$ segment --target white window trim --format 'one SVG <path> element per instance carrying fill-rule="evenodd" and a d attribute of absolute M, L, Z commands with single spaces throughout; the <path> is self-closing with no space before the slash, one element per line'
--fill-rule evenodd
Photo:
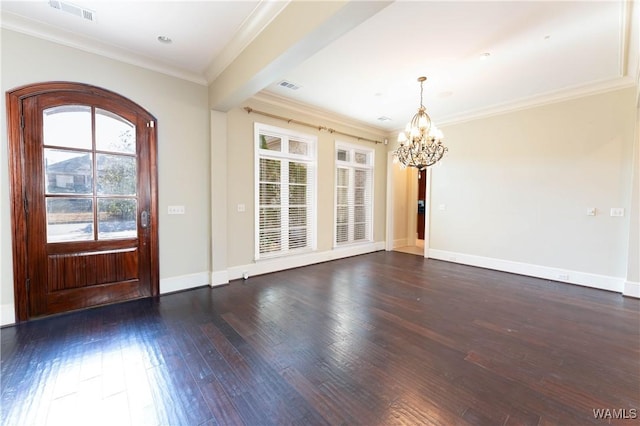
<path fill-rule="evenodd" d="M 255 122 L 254 127 L 254 261 L 284 257 L 296 254 L 317 251 L 317 202 L 318 186 L 317 171 L 318 167 L 317 144 L 317 136 L 312 135 L 292 130 Z M 265 254 L 260 253 L 260 158 L 268 158 L 303 162 L 310 165 L 313 185 L 309 208 L 311 219 L 308 226 L 311 228 L 309 245 L 304 248 L 280 251 L 275 253 Z M 260 149 L 260 138 L 261 134 L 278 137 L 283 141 L 282 152 Z M 286 152 L 290 137 L 309 143 L 309 155 L 290 154 Z M 286 205 L 288 205 L 288 189 L 280 194 Z M 288 236 L 281 241 L 283 245 L 288 240 Z"/>
<path fill-rule="evenodd" d="M 334 183 L 333 187 L 334 191 L 333 220 L 332 226 L 333 228 L 333 249 L 349 246 L 368 244 L 374 241 L 373 230 L 374 217 L 375 169 L 375 150 L 361 145 L 353 144 L 336 140 L 333 158 L 334 158 L 334 171 L 333 169 Z M 339 166 L 353 168 L 367 168 L 371 170 L 370 195 L 370 209 L 369 214 L 370 218 L 367 231 L 369 238 L 365 240 L 351 241 L 343 243 L 337 243 L 337 170 Z M 366 152 L 369 156 L 369 164 L 365 165 L 352 161 L 355 151 Z M 349 157 L 350 161 L 337 160 L 337 154 L 338 150 L 345 150 L 349 151 Z"/>

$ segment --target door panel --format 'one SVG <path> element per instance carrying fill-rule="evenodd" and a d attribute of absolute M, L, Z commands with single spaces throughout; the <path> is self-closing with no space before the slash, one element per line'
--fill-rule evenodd
<path fill-rule="evenodd" d="M 138 252 L 136 248 L 115 251 L 62 254 L 48 254 L 48 279 L 50 291 L 58 291 L 122 281 L 134 280 L 138 278 Z"/>
<path fill-rule="evenodd" d="M 28 318 L 158 294 L 157 253 L 157 221 L 153 216 L 148 227 L 139 220 L 143 212 L 157 213 L 155 178 L 155 126 L 148 125 L 154 118 L 133 103 L 112 93 L 95 88 L 88 91 L 55 90 L 23 97 L 19 102 L 24 122 L 21 147 L 23 170 L 11 170 L 23 174 L 24 190 L 22 195 L 26 213 L 23 228 L 14 223 L 14 233 L 24 232 L 26 243 L 26 275 Z M 14 192 L 14 208 L 17 198 Z"/>

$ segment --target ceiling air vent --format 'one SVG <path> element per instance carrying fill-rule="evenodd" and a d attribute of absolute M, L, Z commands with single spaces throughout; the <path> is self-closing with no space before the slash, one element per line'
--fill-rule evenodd
<path fill-rule="evenodd" d="M 61 11 L 66 12 L 77 17 L 93 22 L 95 19 L 95 12 L 91 10 L 87 9 L 81 7 L 65 1 L 49 0 L 49 4 L 52 8 L 57 9 Z"/>
<path fill-rule="evenodd" d="M 280 86 L 293 90 L 297 90 L 301 87 L 285 80 L 284 80 L 280 82 L 279 85 Z"/>

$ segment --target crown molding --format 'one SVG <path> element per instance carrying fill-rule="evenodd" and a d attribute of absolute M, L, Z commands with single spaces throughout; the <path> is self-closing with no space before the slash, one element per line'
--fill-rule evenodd
<path fill-rule="evenodd" d="M 541 106 L 628 88 L 635 87 L 640 91 L 640 67 L 639 72 L 635 79 L 627 76 L 600 81 L 585 85 L 574 86 L 530 97 L 473 110 L 469 110 L 455 115 L 446 116 L 437 120 L 438 127 L 456 124 Z M 359 130 L 385 134 L 389 139 L 403 129 L 401 128 L 390 130 L 370 125 L 336 113 L 300 102 L 264 90 L 254 95 L 252 99 L 318 118 L 327 120 Z"/>
<path fill-rule="evenodd" d="M 269 1 L 261 0 L 248 17 L 243 22 L 238 29 L 229 43 L 227 43 L 220 53 L 211 61 L 205 72 L 207 83 L 211 84 L 238 56 L 286 7 L 291 0 L 279 1 Z"/>
<path fill-rule="evenodd" d="M 39 22 L 27 19 L 5 11 L 0 11 L 0 27 L 9 30 L 90 53 L 129 64 L 202 85 L 206 85 L 207 81 L 202 75 L 160 62 L 133 52 L 108 44 L 92 38 L 76 35 L 56 27 Z"/>
<path fill-rule="evenodd" d="M 625 76 L 591 83 L 586 85 L 574 86 L 553 91 L 530 97 L 522 98 L 512 102 L 497 104 L 479 109 L 466 111 L 458 114 L 443 117 L 437 121 L 439 126 L 458 124 L 464 122 L 517 111 L 570 100 L 638 86 L 632 77 Z"/>
<path fill-rule="evenodd" d="M 387 136 L 391 134 L 389 130 L 371 125 L 346 116 L 342 115 L 304 103 L 297 101 L 263 90 L 252 97 L 249 101 L 254 100 L 265 103 L 277 107 L 285 108 L 292 111 L 319 119 L 330 121 L 335 124 L 345 126 L 358 131 L 369 132 L 374 134 Z"/>
<path fill-rule="evenodd" d="M 638 102 L 640 106 L 640 52 L 632 51 L 637 45 L 638 39 L 635 44 L 631 38 L 637 25 L 635 17 L 640 14 L 637 9 L 639 5 L 633 0 L 625 0 L 622 6 L 620 16 L 619 53 L 618 76 L 613 78 L 570 87 L 516 100 L 442 117 L 438 119 L 438 126 L 457 124 L 464 122 L 546 105 L 631 87 L 635 87 L 638 95 Z M 634 62 L 638 62 L 635 70 L 632 69 Z M 631 75 L 634 71 L 635 76 Z"/>

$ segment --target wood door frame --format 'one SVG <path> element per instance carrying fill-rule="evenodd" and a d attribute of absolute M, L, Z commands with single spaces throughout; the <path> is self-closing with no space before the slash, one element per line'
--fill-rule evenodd
<path fill-rule="evenodd" d="M 426 220 L 426 216 L 425 216 L 424 220 L 420 221 L 419 205 L 419 201 L 421 200 L 421 192 L 424 187 L 424 196 L 422 200 L 426 202 L 427 194 L 426 187 L 428 170 L 426 169 L 424 170 L 418 170 L 417 176 L 418 178 L 418 195 L 417 199 L 418 203 L 418 208 L 416 224 L 417 230 L 416 228 L 417 239 L 420 240 L 420 239 L 425 240 L 426 234 L 425 226 Z M 426 215 L 426 208 L 426 204 L 424 207 L 425 213 L 424 211 L 423 216 Z M 420 230 L 422 227 L 422 238 L 420 238 Z M 424 174 L 424 178 L 420 177 Z"/>
<path fill-rule="evenodd" d="M 81 83 L 57 81 L 38 83 L 22 86 L 6 92 L 7 123 L 9 159 L 9 179 L 11 202 L 11 215 L 15 314 L 16 322 L 21 322 L 29 319 L 27 239 L 27 216 L 25 211 L 27 202 L 25 178 L 24 150 L 22 108 L 22 101 L 30 97 L 53 92 L 76 92 L 117 99 L 123 106 L 136 110 L 145 115 L 145 120 L 153 122 L 156 129 L 149 137 L 150 217 L 150 252 L 151 256 L 150 275 L 151 296 L 159 296 L 159 261 L 157 175 L 157 119 L 141 106 L 117 93 L 92 85 Z"/>

